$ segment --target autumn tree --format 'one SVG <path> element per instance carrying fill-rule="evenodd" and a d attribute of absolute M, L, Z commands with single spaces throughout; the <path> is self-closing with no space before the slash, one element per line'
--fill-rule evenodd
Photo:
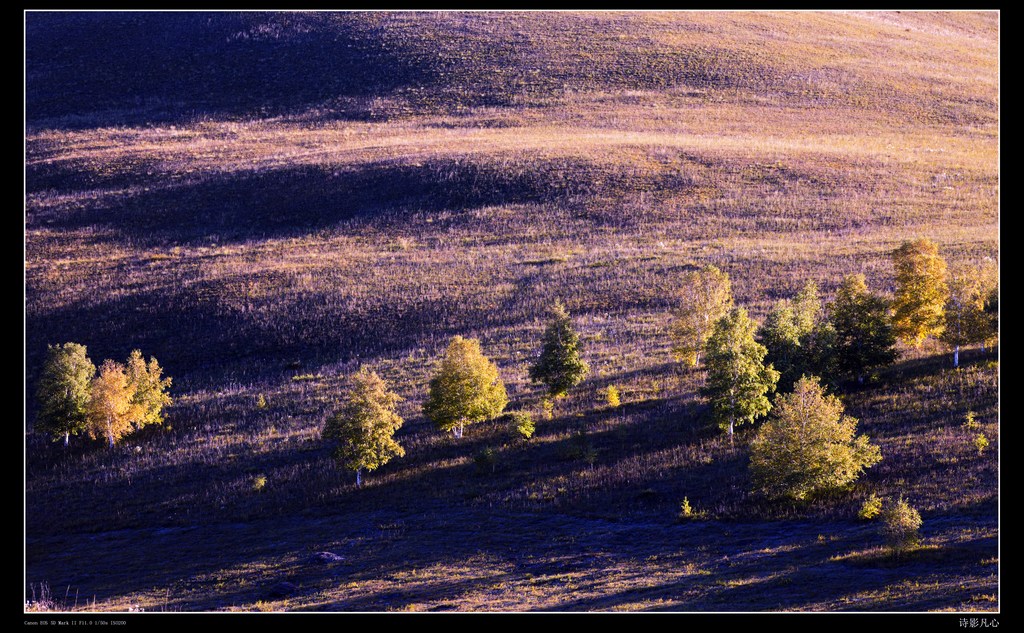
<path fill-rule="evenodd" d="M 326 422 L 321 434 L 323 439 L 336 441 L 334 457 L 342 467 L 356 471 L 356 487 L 361 487 L 363 470 L 372 471 L 388 462 L 391 458 L 404 456 L 404 449 L 394 438 L 394 433 L 403 425 L 403 420 L 396 412 L 396 407 L 401 398 L 389 390 L 387 384 L 377 373 L 362 367 L 352 378 L 352 384 L 342 405 Z"/>
<path fill-rule="evenodd" d="M 673 311 L 670 334 L 673 342 L 673 355 L 690 367 L 694 367 L 699 363 L 701 354 L 719 319 L 726 315 L 732 306 L 731 285 L 728 275 L 712 265 L 706 265 L 701 269 L 684 273 L 681 279 L 681 288 L 677 305 Z"/>
<path fill-rule="evenodd" d="M 889 314 L 889 304 L 884 298 L 869 292 L 864 275 L 857 274 L 844 277 L 829 308 L 830 319 L 834 332 L 835 359 L 838 371 L 855 378 L 862 383 L 867 372 L 893 363 L 897 357 L 895 334 Z"/>
<path fill-rule="evenodd" d="M 981 341 L 983 351 L 986 344 L 992 339 L 998 338 L 999 334 L 999 271 L 997 262 L 987 258 L 981 267 L 982 293 L 985 298 L 983 306 L 983 310 L 987 320 L 984 330 L 984 336 Z"/>
<path fill-rule="evenodd" d="M 483 421 L 500 415 L 507 403 L 507 394 L 496 365 L 483 356 L 479 340 L 455 336 L 449 345 L 435 375 L 429 383 L 428 397 L 423 407 L 424 414 L 444 432 L 451 431 L 456 438 L 462 438 L 464 425 Z"/>
<path fill-rule="evenodd" d="M 542 350 L 536 362 L 529 370 L 531 381 L 544 383 L 548 387 L 551 397 L 559 397 L 565 394 L 568 390 L 581 382 L 589 371 L 587 363 L 581 358 L 579 348 L 579 337 L 574 329 L 568 312 L 563 304 L 556 300 L 551 310 L 551 319 L 543 335 Z"/>
<path fill-rule="evenodd" d="M 959 347 L 986 341 L 989 336 L 990 320 L 985 311 L 985 296 L 982 279 L 978 270 L 963 268 L 954 272 L 950 277 L 948 284 L 948 294 L 944 311 L 944 327 L 939 339 L 953 348 L 953 367 L 959 367 Z"/>
<path fill-rule="evenodd" d="M 133 350 L 129 356 L 126 367 L 126 374 L 132 395 L 131 400 L 132 409 L 131 416 L 133 426 L 136 430 L 143 427 L 164 422 L 163 409 L 171 404 L 173 398 L 167 393 L 172 381 L 171 377 L 162 378 L 163 370 L 153 356 L 147 363 L 139 350 Z"/>
<path fill-rule="evenodd" d="M 713 418 L 723 429 L 727 429 L 731 441 L 735 425 L 749 422 L 768 413 L 771 407 L 767 394 L 774 392 L 780 374 L 771 365 L 765 366 L 763 362 L 767 352 L 764 346 L 756 342 L 754 335 L 756 324 L 749 319 L 746 309 L 734 308 L 718 321 L 706 345 L 706 364 L 708 376 L 702 393 L 710 399 Z"/>
<path fill-rule="evenodd" d="M 48 435 L 55 441 L 62 438 L 65 448 L 71 435 L 77 435 L 87 430 L 89 394 L 91 383 L 97 369 L 88 357 L 85 345 L 70 343 L 48 346 L 47 355 L 37 389 L 39 408 L 34 429 Z"/>
<path fill-rule="evenodd" d="M 989 338 L 997 337 L 999 333 L 999 291 L 998 286 L 992 289 L 988 294 L 984 306 L 984 311 L 988 320 L 987 332 L 988 334 L 984 342 L 987 342 Z"/>
<path fill-rule="evenodd" d="M 120 363 L 107 359 L 102 365 L 97 376 L 93 380 L 90 387 L 90 396 L 87 408 L 88 414 L 88 423 L 87 430 L 91 438 L 96 439 L 101 437 L 107 440 L 108 446 L 112 447 L 119 439 L 132 430 L 133 411 L 132 400 L 133 392 L 124 368 Z"/>
<path fill-rule="evenodd" d="M 928 337 L 941 335 L 944 324 L 943 314 L 948 292 L 946 281 L 946 263 L 939 254 L 937 245 L 926 237 L 910 242 L 906 242 L 892 253 L 892 259 L 895 270 L 896 291 L 893 303 L 893 325 L 897 337 L 911 345 L 918 346 Z"/>
<path fill-rule="evenodd" d="M 756 488 L 771 497 L 789 497 L 800 501 L 817 492 L 837 489 L 855 481 L 865 470 L 882 460 L 879 449 L 870 443 L 866 436 L 856 434 L 857 420 L 843 414 L 844 407 L 837 397 L 825 393 L 817 377 L 803 376 L 795 383 L 793 392 L 778 396 L 767 421 L 761 426 L 751 444 L 750 470 Z"/>

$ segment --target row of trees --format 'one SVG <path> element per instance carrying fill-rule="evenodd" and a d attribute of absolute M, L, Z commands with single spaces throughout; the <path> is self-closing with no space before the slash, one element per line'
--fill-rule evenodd
<path fill-rule="evenodd" d="M 956 365 L 959 345 L 989 340 L 996 334 L 998 293 L 989 271 L 964 269 L 947 282 L 946 265 L 933 242 L 921 240 L 905 243 L 892 254 L 898 288 L 891 299 L 871 292 L 863 275 L 846 276 L 829 305 L 824 305 L 812 281 L 792 298 L 777 302 L 759 327 L 742 307 L 733 305 L 729 275 L 710 265 L 685 273 L 671 328 L 674 355 L 687 366 L 695 367 L 703 361 L 707 373 L 702 390 L 710 405 L 712 418 L 732 438 L 736 427 L 773 413 L 752 444 L 751 470 L 764 492 L 801 498 L 818 489 L 844 485 L 880 459 L 877 449 L 856 433 L 856 421 L 842 414 L 842 406 L 820 383 L 836 385 L 843 379 L 864 380 L 866 374 L 895 361 L 897 336 L 914 346 L 935 335 L 953 346 Z M 36 427 L 57 439 L 82 433 L 105 438 L 111 447 L 126 434 L 162 420 L 162 409 L 172 401 L 167 393 L 170 383 L 153 357 L 147 364 L 135 349 L 123 365 L 107 359 L 97 372 L 82 345 L 50 346 L 39 388 L 40 412 Z M 461 439 L 466 425 L 492 419 L 503 412 L 509 400 L 496 365 L 484 356 L 478 341 L 457 336 L 450 343 L 430 382 L 422 413 L 442 431 Z M 364 469 L 370 471 L 405 453 L 393 436 L 404 422 L 397 412 L 398 397 L 376 373 L 363 368 L 355 375 L 343 405 L 328 418 L 321 436 L 336 443 L 335 456 L 344 467 L 354 470 L 360 486 Z M 550 398 L 559 398 L 583 380 L 590 370 L 580 354 L 579 340 L 565 306 L 556 301 L 541 342 L 541 352 L 529 371 L 531 380 L 546 385 Z M 779 384 L 792 385 L 792 392 L 769 399 Z"/>
<path fill-rule="evenodd" d="M 961 266 L 950 276 L 934 242 L 921 239 L 904 244 L 891 255 L 896 274 L 896 291 L 890 299 L 869 290 L 864 275 L 849 275 L 841 283 L 832 302 L 823 306 L 815 282 L 809 282 L 795 297 L 777 302 L 769 312 L 754 338 L 768 349 L 764 360 L 780 372 L 779 382 L 792 385 L 801 375 L 813 373 L 834 385 L 847 378 L 862 382 L 868 374 L 897 360 L 896 343 L 898 339 L 917 347 L 928 337 L 936 337 L 953 348 L 953 364 L 958 367 L 960 346 L 987 342 L 998 335 L 998 283 L 994 263 L 975 268 Z M 711 265 L 686 273 L 671 328 L 675 357 L 692 368 L 698 364 L 701 356 L 721 347 L 717 344 L 707 347 L 718 325 L 734 309 L 728 275 Z M 734 330 L 744 320 L 735 315 L 730 316 Z M 709 370 L 717 363 L 709 359 Z"/>
<path fill-rule="evenodd" d="M 149 425 L 163 423 L 163 409 L 173 401 L 168 393 L 172 378 L 162 376 L 163 371 L 156 359 L 151 357 L 147 363 L 139 350 L 133 350 L 124 365 L 109 359 L 104 361 L 98 371 L 88 356 L 85 346 L 71 342 L 49 347 L 37 391 L 39 406 L 35 429 L 67 445 L 71 435 L 86 434 L 93 439 L 104 438 L 111 447 L 125 435 Z"/>
<path fill-rule="evenodd" d="M 462 438 L 466 425 L 493 419 L 503 412 L 508 402 L 507 392 L 496 365 L 484 355 L 479 340 L 454 336 L 430 381 L 423 413 L 440 431 L 452 433 L 455 438 Z M 322 438 L 336 442 L 335 457 L 343 467 L 355 471 L 357 486 L 361 486 L 363 470 L 372 471 L 395 457 L 404 456 L 404 450 L 392 437 L 404 422 L 396 410 L 400 397 L 390 391 L 380 375 L 363 367 L 352 378 L 352 385 L 342 406 L 328 419 L 322 432 Z M 531 380 L 545 385 L 551 398 L 561 397 L 585 378 L 590 369 L 580 354 L 578 335 L 573 327 L 568 311 L 560 301 L 556 301 L 551 311 L 551 319 L 543 335 L 541 352 L 529 371 Z"/>
<path fill-rule="evenodd" d="M 882 458 L 877 448 L 856 433 L 856 420 L 844 415 L 842 405 L 821 383 L 836 385 L 844 378 L 862 382 L 867 374 L 895 361 L 897 336 L 913 346 L 935 335 L 954 346 L 987 340 L 995 334 L 996 287 L 986 283 L 984 271 L 965 271 L 947 287 L 946 266 L 932 241 L 907 242 L 892 254 L 898 288 L 893 299 L 869 291 L 864 274 L 844 277 L 832 302 L 824 306 L 815 283 L 810 281 L 795 297 L 778 302 L 759 327 L 742 307 L 734 306 L 729 275 L 710 265 L 684 274 L 679 304 L 670 327 L 675 357 L 692 368 L 703 360 L 707 375 L 702 391 L 710 403 L 712 417 L 732 438 L 736 426 L 773 413 L 752 444 L 751 472 L 763 491 L 773 496 L 785 494 L 801 499 L 817 490 L 845 485 Z M 466 425 L 491 419 L 502 413 L 509 400 L 496 365 L 485 357 L 477 340 L 454 337 L 430 382 L 423 413 L 441 430 L 461 439 Z M 338 441 L 337 456 L 341 463 L 355 471 L 360 484 L 363 469 L 371 470 L 404 453 L 392 436 L 403 422 L 394 410 L 398 398 L 375 373 L 360 369 L 346 404 L 328 420 L 323 436 Z M 545 383 L 551 397 L 560 397 L 587 376 L 588 368 L 579 351 L 579 340 L 565 307 L 557 301 L 543 337 L 541 354 L 528 372 L 532 381 Z M 793 386 L 791 392 L 769 399 L 779 383 Z"/>

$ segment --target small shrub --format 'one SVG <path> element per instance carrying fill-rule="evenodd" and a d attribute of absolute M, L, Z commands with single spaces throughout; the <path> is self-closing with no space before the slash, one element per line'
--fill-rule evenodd
<path fill-rule="evenodd" d="M 619 390 L 613 385 L 609 385 L 605 391 L 606 402 L 609 407 L 614 408 L 618 407 L 621 403 Z"/>
<path fill-rule="evenodd" d="M 257 398 L 256 405 L 257 409 L 262 410 L 266 409 L 268 405 L 264 394 L 260 393 Z"/>
<path fill-rule="evenodd" d="M 874 493 L 871 493 L 865 501 L 858 512 L 858 518 L 862 520 L 870 520 L 875 518 L 881 513 L 882 507 L 882 499 Z"/>
<path fill-rule="evenodd" d="M 923 523 L 920 514 L 901 497 L 897 502 L 888 504 L 882 514 L 881 533 L 886 539 L 894 554 L 898 554 L 910 550 L 917 546 L 920 538 L 918 530 Z"/>
<path fill-rule="evenodd" d="M 542 399 L 541 404 L 542 411 L 545 419 L 549 421 L 553 419 L 554 402 L 551 398 L 546 397 Z"/>
<path fill-rule="evenodd" d="M 978 423 L 976 419 L 976 415 L 974 411 L 968 411 L 965 415 L 965 419 L 964 426 L 967 430 L 972 431 L 980 428 L 980 423 Z"/>
<path fill-rule="evenodd" d="M 530 413 L 526 411 L 517 411 L 511 413 L 509 417 L 510 423 L 510 431 L 514 437 L 525 439 L 530 439 L 535 431 L 535 424 Z"/>
<path fill-rule="evenodd" d="M 487 447 L 477 453 L 474 457 L 474 462 L 479 473 L 483 473 L 488 470 L 493 473 L 495 471 L 497 462 L 497 453 L 493 448 Z"/>
<path fill-rule="evenodd" d="M 681 521 L 688 521 L 702 518 L 707 514 L 703 511 L 697 511 L 689 502 L 688 497 L 684 497 L 684 499 L 680 506 L 680 511 L 677 518 Z"/>
<path fill-rule="evenodd" d="M 592 466 L 596 461 L 597 455 L 597 451 L 590 440 L 584 432 L 581 430 L 575 433 L 569 441 L 563 452 L 564 458 L 572 460 L 582 460 Z"/>
<path fill-rule="evenodd" d="M 687 519 L 691 518 L 693 514 L 693 510 L 688 500 L 688 497 L 684 497 L 684 499 L 681 505 L 679 517 L 682 519 Z"/>
<path fill-rule="evenodd" d="M 988 447 L 990 442 L 984 433 L 980 433 L 974 438 L 973 442 L 978 451 L 978 455 L 981 456 L 986 448 Z"/>
<path fill-rule="evenodd" d="M 253 477 L 252 482 L 252 488 L 254 492 L 261 492 L 265 487 L 267 482 L 267 478 L 264 474 L 260 474 Z"/>

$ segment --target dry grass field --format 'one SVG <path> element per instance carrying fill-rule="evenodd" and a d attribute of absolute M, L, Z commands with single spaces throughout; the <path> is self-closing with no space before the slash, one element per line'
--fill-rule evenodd
<path fill-rule="evenodd" d="M 910 349 L 873 384 L 846 389 L 844 403 L 885 457 L 848 492 L 800 504 L 770 502 L 750 492 L 747 446 L 754 431 L 742 426 L 734 444 L 708 424 L 702 373 L 673 362 L 667 331 L 682 272 L 710 262 L 729 274 L 735 299 L 757 317 L 813 279 L 829 298 L 845 274 L 864 273 L 873 290 L 893 291 L 892 249 L 920 235 L 935 239 L 948 262 L 974 264 L 999 256 L 998 12 L 292 13 L 30 13 L 26 15 L 25 296 L 26 337 L 25 592 L 33 604 L 88 611 L 998 611 L 999 347 L 966 349 L 958 371 L 939 342 Z M 174 382 L 167 422 L 109 450 L 77 437 L 66 450 L 33 433 L 34 389 L 48 343 L 82 342 L 96 363 L 138 349 L 157 358 Z M 478 337 L 507 384 L 511 409 L 533 412 L 537 435 L 515 442 L 501 420 L 470 427 L 460 441 L 439 433 L 421 413 L 428 379 L 449 338 Z M 332 460 L 318 433 L 360 364 L 375 369 L 402 398 L 404 456 L 369 474 L 362 489 Z M 592 374 L 545 418 L 540 387 L 527 381 L 549 305 L 559 297 L 572 312 Z M 922 547 L 899 559 L 888 554 L 875 524 L 857 521 L 857 509 L 869 493 L 911 501 L 924 518 Z M 972 410 L 992 445 L 979 453 L 962 422 Z M 623 406 L 608 408 L 601 390 L 617 385 Z M 704 515 L 679 522 L 684 496 Z"/>

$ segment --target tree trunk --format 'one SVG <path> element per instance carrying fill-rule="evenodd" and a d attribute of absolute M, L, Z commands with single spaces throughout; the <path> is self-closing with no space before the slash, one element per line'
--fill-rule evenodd
<path fill-rule="evenodd" d="M 953 367 L 958 369 L 959 365 L 959 345 L 954 346 L 953 361 Z"/>
<path fill-rule="evenodd" d="M 66 431 L 64 435 L 63 444 L 64 448 L 66 449 L 68 447 L 69 443 L 69 432 Z"/>
<path fill-rule="evenodd" d="M 464 423 L 460 422 L 457 426 L 452 428 L 453 436 L 457 439 L 461 439 L 463 435 L 464 427 Z"/>
<path fill-rule="evenodd" d="M 357 488 L 361 488 L 362 486 L 362 468 L 357 468 L 356 471 L 356 482 Z"/>
<path fill-rule="evenodd" d="M 730 447 L 734 447 L 734 420 L 730 418 L 729 424 L 729 428 L 728 432 L 730 443 Z"/>

